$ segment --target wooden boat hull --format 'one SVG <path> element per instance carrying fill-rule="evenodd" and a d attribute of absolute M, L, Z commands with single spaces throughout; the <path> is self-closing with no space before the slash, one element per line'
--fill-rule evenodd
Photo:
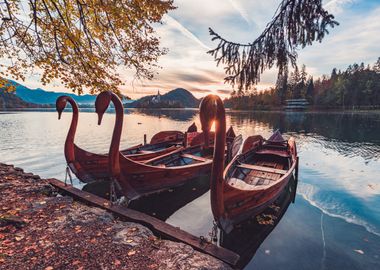
<path fill-rule="evenodd" d="M 121 172 L 117 179 L 117 180 L 121 187 L 123 193 L 130 201 L 146 195 L 162 191 L 173 187 L 182 185 L 191 180 L 211 172 L 212 160 L 200 157 L 200 156 L 194 157 L 199 160 L 189 160 L 192 159 L 185 155 L 191 156 L 197 152 L 197 155 L 201 150 L 201 146 L 196 146 L 185 149 L 175 151 L 177 152 L 167 154 L 145 162 L 140 162 L 129 159 L 122 155 L 119 156 Z M 180 159 L 183 155 L 188 161 L 194 163 L 175 166 L 178 164 L 170 165 L 172 160 Z M 168 166 L 162 165 L 160 164 L 167 164 Z M 172 163 L 178 163 L 176 161 Z"/>
<path fill-rule="evenodd" d="M 154 144 L 167 143 L 182 143 L 184 139 L 184 133 L 179 131 L 161 131 L 153 136 L 151 139 L 150 144 Z M 190 128 L 192 127 L 191 125 Z M 195 128 L 196 130 L 196 125 Z"/>
<path fill-rule="evenodd" d="M 104 91 L 98 95 L 95 104 L 96 111 L 98 115 L 98 124 L 101 124 L 102 118 L 111 102 L 114 104 L 116 115 L 115 125 L 108 157 L 109 159 L 109 168 L 111 184 L 111 199 L 115 199 L 117 193 L 114 188 L 123 193 L 128 201 L 136 199 L 142 196 L 161 191 L 173 187 L 181 185 L 192 179 L 201 175 L 211 172 L 212 162 L 212 156 L 209 151 L 211 148 L 207 139 L 211 137 L 209 133 L 211 126 L 210 122 L 208 128 L 202 129 L 204 133 L 204 145 L 199 145 L 187 147 L 189 144 L 189 137 L 186 138 L 184 143 L 186 148 L 182 149 L 145 161 L 135 161 L 119 153 L 123 118 L 123 104 L 116 94 L 110 91 Z M 218 148 L 214 155 L 224 163 L 225 147 Z M 225 129 L 221 136 L 216 136 L 215 140 L 221 141 L 225 144 L 226 138 Z M 187 130 L 189 134 L 194 131 L 193 126 Z M 201 113 L 206 110 L 205 106 L 200 106 Z M 230 132 L 231 137 L 235 136 L 234 132 Z"/>
<path fill-rule="evenodd" d="M 56 101 L 56 108 L 59 120 L 68 102 L 70 103 L 73 109 L 72 119 L 65 143 L 64 151 L 67 164 L 73 173 L 78 177 L 80 181 L 87 183 L 100 180 L 109 179 L 110 168 L 109 155 L 91 153 L 80 148 L 74 142 L 79 116 L 79 109 L 77 104 L 73 98 L 69 96 L 59 96 Z M 138 145 L 122 150 L 121 153 L 131 159 L 139 161 L 148 160 L 161 155 L 164 155 L 182 147 L 184 140 L 184 133 L 179 131 L 163 131 L 154 135 L 151 140 L 150 144 L 145 144 L 146 136 L 144 136 L 144 145 Z M 116 120 L 114 129 L 114 133 L 118 133 L 120 147 L 120 139 L 122 128 L 124 110 L 121 101 L 113 93 L 113 97 L 118 103 L 118 107 L 116 111 Z M 188 131 L 195 131 L 198 129 L 194 123 L 189 127 Z M 111 92 L 106 92 L 107 98 L 110 101 L 109 97 L 112 96 Z M 101 117 L 97 120 L 101 123 Z"/>
<path fill-rule="evenodd" d="M 293 174 L 290 174 L 279 183 L 265 190 L 261 191 L 250 191 L 245 193 L 244 195 L 240 194 L 240 190 L 236 189 L 227 184 L 224 190 L 225 200 L 226 215 L 230 221 L 228 225 L 226 222 L 226 225 L 231 226 L 238 224 L 249 217 L 259 214 L 261 212 L 270 205 L 278 198 L 293 176 Z"/>
<path fill-rule="evenodd" d="M 109 164 L 108 155 L 102 154 L 97 154 L 86 151 L 74 144 L 74 150 L 75 162 L 68 162 L 68 165 L 73 173 L 74 173 L 81 182 L 85 183 L 89 183 L 102 180 L 109 180 Z M 148 160 L 158 156 L 164 155 L 179 149 L 181 149 L 173 145 L 172 147 L 164 148 L 159 151 L 147 153 L 127 154 L 125 156 L 132 160 L 141 161 Z M 120 153 L 129 152 L 128 148 L 127 150 Z"/>
<path fill-rule="evenodd" d="M 120 154 L 129 160 L 143 163 L 154 158 L 164 156 L 170 153 L 187 148 L 180 146 L 184 138 L 181 136 L 182 132 L 176 131 L 164 131 L 154 135 L 149 145 L 138 145 L 122 150 Z M 67 162 L 71 170 L 81 182 L 86 183 L 109 179 L 108 155 L 104 154 L 97 154 L 86 151 L 74 144 L 74 150 L 75 162 Z M 148 167 L 146 174 L 138 163 L 126 162 L 125 168 L 132 172 L 131 174 L 138 174 L 148 175 L 153 170 Z M 185 177 L 184 181 L 179 183 L 180 185 L 188 180 L 187 174 L 191 175 L 192 178 L 203 175 L 205 170 L 209 172 L 210 168 L 207 165 L 208 169 L 201 169 L 201 172 L 197 173 L 195 168 L 191 168 L 188 173 L 180 171 L 178 172 Z M 200 146 L 204 140 L 203 133 L 195 132 L 193 134 L 196 140 L 192 141 L 188 149 L 194 149 Z M 171 182 L 176 183 L 178 177 L 176 176 L 173 181 L 168 181 Z M 160 173 L 155 176 L 160 178 Z M 211 137 L 210 141 L 213 141 L 213 135 Z M 179 143 L 178 139 L 183 139 Z M 131 167 L 136 167 L 135 169 L 131 169 Z M 202 166 L 194 166 L 198 168 Z"/>
<path fill-rule="evenodd" d="M 269 143 L 265 144 L 261 136 L 255 136 L 256 142 L 252 142 L 252 140 L 247 140 L 251 145 L 250 150 L 245 144 L 243 147 L 243 153 L 235 157 L 225 170 L 224 175 L 223 195 L 224 213 L 219 222 L 222 229 L 228 232 L 237 224 L 251 216 L 259 213 L 269 206 L 277 199 L 288 184 L 290 179 L 295 176 L 295 172 L 297 164 L 297 157 L 294 140 L 290 139 L 286 144 L 274 143 Z M 258 166 L 259 161 L 263 164 L 274 164 L 274 167 L 266 167 L 262 165 Z M 277 168 L 276 163 L 279 167 L 283 163 L 284 168 Z"/>
<path fill-rule="evenodd" d="M 225 233 L 224 231 L 220 230 L 220 246 L 224 247 L 240 255 L 239 261 L 237 265 L 238 269 L 243 269 L 251 261 L 259 247 L 275 228 L 279 223 L 286 212 L 296 192 L 296 182 L 293 177 L 289 182 L 288 186 L 282 191 L 277 200 L 274 201 L 270 206 L 266 208 L 257 215 L 253 215 L 248 219 L 240 224 L 229 233 Z"/>

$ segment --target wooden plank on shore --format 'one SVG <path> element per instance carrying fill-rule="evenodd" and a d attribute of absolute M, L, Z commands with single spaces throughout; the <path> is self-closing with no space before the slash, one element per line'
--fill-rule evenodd
<path fill-rule="evenodd" d="M 66 185 L 63 182 L 56 179 L 48 179 L 51 185 L 57 188 L 62 193 L 72 196 L 73 198 L 90 204 L 106 210 L 128 221 L 141 224 L 147 227 L 156 234 L 166 239 L 184 243 L 199 251 L 210 255 L 232 266 L 236 266 L 239 259 L 239 255 L 229 250 L 207 242 L 199 240 L 200 238 L 180 229 L 148 215 L 135 210 L 118 205 L 113 205 L 107 200 L 87 192 L 78 189 L 70 185 Z"/>

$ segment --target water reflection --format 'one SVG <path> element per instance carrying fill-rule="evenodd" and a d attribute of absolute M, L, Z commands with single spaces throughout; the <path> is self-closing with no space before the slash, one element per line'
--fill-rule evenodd
<path fill-rule="evenodd" d="M 267 138 L 274 129 L 280 128 L 285 137 L 295 136 L 300 157 L 299 185 L 297 189 L 297 203 L 288 209 L 281 221 L 265 239 L 246 269 L 321 269 L 323 264 L 324 269 L 380 269 L 380 177 L 380 113 L 288 113 L 260 112 L 238 112 L 228 111 L 227 116 L 227 125 L 233 125 L 237 134 L 242 134 L 244 138 L 253 134 L 260 134 Z M 71 112 L 65 112 L 61 121 L 57 121 L 57 114 L 53 112 L 31 112 L 0 113 L 0 162 L 10 163 L 47 178 L 54 177 L 63 180 L 66 166 L 63 151 L 63 146 L 71 119 Z M 200 197 L 183 201 L 178 207 L 173 204 L 189 194 L 195 197 L 199 195 L 190 188 L 184 194 L 176 191 L 147 203 L 161 209 L 141 210 L 158 217 L 197 236 L 207 236 L 212 227 L 212 218 L 209 193 L 199 188 Z M 195 111 L 169 110 L 162 112 L 141 112 L 134 110 L 126 110 L 123 129 L 121 149 L 142 142 L 145 133 L 149 137 L 162 130 L 185 130 L 193 121 L 200 127 L 198 116 Z M 90 108 L 87 113 L 81 110 L 76 140 L 78 145 L 96 153 L 104 153 L 108 151 L 115 119 L 112 109 L 104 118 L 104 125 L 97 127 L 97 116 Z M 78 181 L 74 179 L 74 185 L 81 187 Z M 207 190 L 209 181 L 204 181 Z"/>
<path fill-rule="evenodd" d="M 246 221 L 227 234 L 222 231 L 220 233 L 220 245 L 240 255 L 240 259 L 237 266 L 239 269 L 243 269 L 253 258 L 257 250 L 270 233 L 273 231 L 284 215 L 288 208 L 288 207 L 295 197 L 296 191 L 296 182 L 293 177 L 278 199 L 260 214 Z"/>
<path fill-rule="evenodd" d="M 193 119 L 198 113 L 198 109 L 180 109 L 182 110 L 175 109 L 169 110 L 171 109 L 156 109 L 158 110 L 150 109 L 135 109 L 131 111 L 133 111 L 137 112 L 141 114 L 158 117 L 159 118 L 163 117 L 174 120 L 179 121 L 189 121 Z"/>
<path fill-rule="evenodd" d="M 377 135 L 380 133 L 380 113 L 321 113 L 313 113 L 291 112 L 286 113 L 268 112 L 242 113 L 236 112 L 231 112 L 231 122 L 234 126 L 245 122 L 249 119 L 278 129 L 283 133 L 295 132 L 305 134 L 315 134 L 333 140 L 354 143 L 361 143 L 366 142 L 380 145 L 380 136 Z"/>
<path fill-rule="evenodd" d="M 251 262 L 257 250 L 263 242 L 275 228 L 279 223 L 286 212 L 291 202 L 295 199 L 296 191 L 296 182 L 293 177 L 287 186 L 277 200 L 269 207 L 256 216 L 235 227 L 233 231 L 227 234 L 221 231 L 219 233 L 219 245 L 235 252 L 241 256 L 236 268 L 242 269 Z M 171 190 L 141 198 L 131 203 L 128 207 L 160 219 L 164 221 L 175 212 L 187 204 L 206 193 L 209 189 L 208 177 L 202 177 L 183 186 L 171 189 Z M 107 199 L 109 198 L 109 182 L 99 182 L 85 185 L 82 189 Z M 208 227 L 212 226 L 211 221 L 210 223 Z"/>
<path fill-rule="evenodd" d="M 140 198 L 131 202 L 128 207 L 155 217 L 161 220 L 165 221 L 174 213 L 184 206 L 206 193 L 210 189 L 209 176 L 203 176 L 188 182 L 185 185 L 173 188 L 165 191 Z M 109 200 L 110 185 L 108 181 L 106 182 L 95 182 L 87 184 L 83 187 L 83 190 L 104 198 Z"/>
<path fill-rule="evenodd" d="M 273 130 L 278 129 L 283 133 L 288 133 L 300 139 L 299 143 L 304 144 L 303 140 L 312 140 L 320 144 L 322 148 L 331 149 L 347 156 L 354 156 L 359 155 L 366 159 L 380 159 L 380 121 L 380 113 L 315 113 L 293 112 L 284 113 L 274 112 L 230 112 L 231 125 L 236 126 L 245 126 L 249 125 L 254 126 L 259 129 L 269 128 Z"/>

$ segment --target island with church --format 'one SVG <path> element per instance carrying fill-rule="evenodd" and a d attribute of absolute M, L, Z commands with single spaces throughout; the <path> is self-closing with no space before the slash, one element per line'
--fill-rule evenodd
<path fill-rule="evenodd" d="M 137 100 L 130 103 L 124 104 L 127 108 L 186 108 L 197 108 L 201 100 L 196 99 L 193 94 L 187 90 L 182 88 L 177 88 L 166 93 L 161 95 L 159 89 L 156 95 L 151 95 L 143 97 Z"/>

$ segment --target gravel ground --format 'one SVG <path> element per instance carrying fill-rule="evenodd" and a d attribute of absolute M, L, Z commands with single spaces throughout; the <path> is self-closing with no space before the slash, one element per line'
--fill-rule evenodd
<path fill-rule="evenodd" d="M 148 229 L 138 224 L 121 221 L 102 209 L 91 207 L 75 201 L 70 197 L 63 197 L 57 194 L 52 186 L 44 179 L 29 173 L 24 173 L 22 169 L 0 163 L 0 269 L 104 269 L 230 269 L 226 264 L 214 258 L 199 252 L 184 244 L 159 239 Z"/>

